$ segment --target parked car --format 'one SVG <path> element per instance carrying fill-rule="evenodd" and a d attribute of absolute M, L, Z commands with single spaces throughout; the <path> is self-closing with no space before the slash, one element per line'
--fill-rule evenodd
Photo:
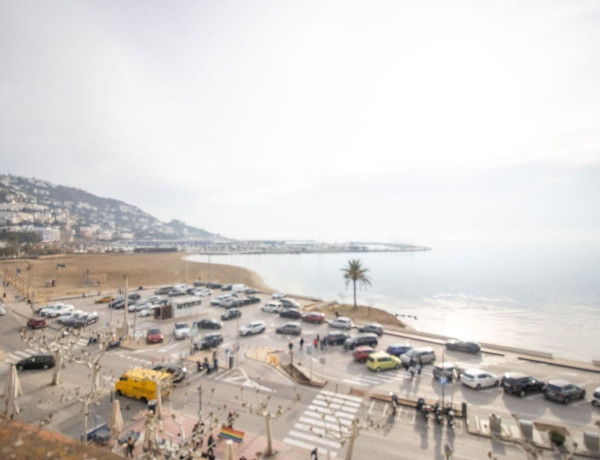
<path fill-rule="evenodd" d="M 241 311 L 237 308 L 231 308 L 221 315 L 221 320 L 228 320 L 236 318 L 243 316 L 242 315 Z"/>
<path fill-rule="evenodd" d="M 206 286 L 209 289 L 221 289 L 222 285 L 223 284 L 217 283 L 207 283 Z"/>
<path fill-rule="evenodd" d="M 116 299 L 112 296 L 105 296 L 95 300 L 95 301 L 96 304 L 109 303 Z"/>
<path fill-rule="evenodd" d="M 413 349 L 414 348 L 410 345 L 405 343 L 394 343 L 396 344 L 392 344 L 387 347 L 386 352 L 395 356 L 399 357 L 403 354 Z"/>
<path fill-rule="evenodd" d="M 362 333 L 374 333 L 378 335 L 379 336 L 383 334 L 383 328 L 380 324 L 376 323 L 370 323 L 359 327 L 358 331 Z"/>
<path fill-rule="evenodd" d="M 147 344 L 158 343 L 162 343 L 164 339 L 163 335 L 160 329 L 158 328 L 151 328 L 147 330 L 146 337 L 146 342 Z"/>
<path fill-rule="evenodd" d="M 462 369 L 450 362 L 445 362 L 434 366 L 432 374 L 435 379 L 439 379 L 443 377 L 447 378 L 451 382 L 458 378 L 462 372 Z"/>
<path fill-rule="evenodd" d="M 44 317 L 48 316 L 58 310 L 62 305 L 63 304 L 57 303 L 55 304 L 51 304 L 47 305 L 39 310 L 38 315 Z"/>
<path fill-rule="evenodd" d="M 345 329 L 350 329 L 353 327 L 353 323 L 351 319 L 347 317 L 343 317 L 341 316 L 329 321 L 329 326 L 331 327 Z"/>
<path fill-rule="evenodd" d="M 156 295 L 167 295 L 173 288 L 173 286 L 164 286 L 155 290 L 154 293 Z"/>
<path fill-rule="evenodd" d="M 291 322 L 293 323 L 287 323 L 277 328 L 276 329 L 276 333 L 280 334 L 295 335 L 300 335 L 302 331 L 299 323 L 295 323 Z"/>
<path fill-rule="evenodd" d="M 600 407 L 600 387 L 599 387 L 597 388 L 596 388 L 592 396 L 591 403 L 593 406 Z"/>
<path fill-rule="evenodd" d="M 41 316 L 45 316 L 51 318 L 56 318 L 63 314 L 74 310 L 74 307 L 71 305 L 60 303 L 50 305 L 45 308 L 41 309 Z"/>
<path fill-rule="evenodd" d="M 190 336 L 190 328 L 189 323 L 185 322 L 175 322 L 174 326 L 174 330 L 173 332 L 175 339 L 180 340 L 182 340 Z"/>
<path fill-rule="evenodd" d="M 230 284 L 224 284 L 226 285 L 222 285 L 221 290 L 224 291 L 231 291 L 232 289 L 232 285 Z"/>
<path fill-rule="evenodd" d="M 344 345 L 344 349 L 353 349 L 357 347 L 357 346 L 366 345 L 374 347 L 378 346 L 378 338 L 376 334 L 372 333 L 366 333 L 364 334 L 360 334 L 349 338 L 345 340 Z"/>
<path fill-rule="evenodd" d="M 400 358 L 404 364 L 409 365 L 412 363 L 419 363 L 423 365 L 426 364 L 432 363 L 436 360 L 434 350 L 430 347 L 418 347 L 408 351 L 400 356 Z"/>
<path fill-rule="evenodd" d="M 58 317 L 57 321 L 59 324 L 66 325 L 75 318 L 79 315 L 84 314 L 84 312 L 80 310 L 74 310 L 64 314 L 59 317 Z"/>
<path fill-rule="evenodd" d="M 211 333 L 205 335 L 199 339 L 196 339 L 193 343 L 194 349 L 195 351 L 199 350 L 203 350 L 207 349 L 214 348 L 223 343 L 223 336 L 219 333 Z"/>
<path fill-rule="evenodd" d="M 353 351 L 353 358 L 357 361 L 361 362 L 365 362 L 370 355 L 375 352 L 375 349 L 370 346 L 357 346 Z"/>
<path fill-rule="evenodd" d="M 72 321 L 68 322 L 71 327 L 85 327 L 99 321 L 98 313 L 94 311 L 94 312 L 85 313 L 78 315 Z"/>
<path fill-rule="evenodd" d="M 462 384 L 471 388 L 478 390 L 484 388 L 497 386 L 500 384 L 500 380 L 498 376 L 487 371 L 475 368 L 465 370 L 461 375 L 460 378 Z"/>
<path fill-rule="evenodd" d="M 169 290 L 168 296 L 171 297 L 186 296 L 187 294 L 184 290 L 174 289 L 170 291 Z"/>
<path fill-rule="evenodd" d="M 191 294 L 198 297 L 208 297 L 213 293 L 208 289 L 200 288 L 197 288 L 193 289 Z"/>
<path fill-rule="evenodd" d="M 276 302 L 272 301 L 267 303 L 261 307 L 261 311 L 265 312 L 274 313 L 278 313 L 282 310 L 282 306 L 280 302 Z"/>
<path fill-rule="evenodd" d="M 32 318 L 27 321 L 27 326 L 34 329 L 42 328 L 47 327 L 47 323 L 45 319 L 40 317 L 34 317 L 36 318 Z"/>
<path fill-rule="evenodd" d="M 306 322 L 312 323 L 321 324 L 323 323 L 325 319 L 325 315 L 323 313 L 315 312 L 308 312 L 302 316 L 302 320 Z"/>
<path fill-rule="evenodd" d="M 383 370 L 398 369 L 401 367 L 401 360 L 397 357 L 381 351 L 372 353 L 367 359 L 366 362 L 368 368 L 376 372 L 379 372 Z"/>
<path fill-rule="evenodd" d="M 279 316 L 283 318 L 300 319 L 302 318 L 302 313 L 300 310 L 293 308 L 284 308 L 279 312 Z"/>
<path fill-rule="evenodd" d="M 187 374 L 187 369 L 183 365 L 176 363 L 162 363 L 156 365 L 151 369 L 162 372 L 166 372 L 172 375 L 173 381 L 175 383 L 181 382 L 185 378 Z"/>
<path fill-rule="evenodd" d="M 259 303 L 261 302 L 261 299 L 258 297 L 256 296 L 250 295 L 243 299 L 245 305 L 249 305 Z"/>
<path fill-rule="evenodd" d="M 348 338 L 350 338 L 349 334 L 345 332 L 334 332 L 328 334 L 323 337 L 324 340 L 327 345 L 343 345 Z"/>
<path fill-rule="evenodd" d="M 529 394 L 542 392 L 545 386 L 545 383 L 529 375 L 517 372 L 506 372 L 501 380 L 501 385 L 504 391 L 507 393 L 523 397 Z"/>
<path fill-rule="evenodd" d="M 123 309 L 125 304 L 125 300 L 122 298 L 117 298 L 108 304 L 108 307 L 114 309 Z"/>
<path fill-rule="evenodd" d="M 54 357 L 48 354 L 41 355 L 35 355 L 21 360 L 16 363 L 16 368 L 19 370 L 42 369 L 48 369 L 54 367 L 56 363 Z"/>
<path fill-rule="evenodd" d="M 469 353 L 476 354 L 480 352 L 481 348 L 479 344 L 475 342 L 469 341 L 454 340 L 450 340 L 445 343 L 446 348 L 449 350 L 459 351 Z"/>
<path fill-rule="evenodd" d="M 168 301 L 168 300 L 161 296 L 152 296 L 144 300 L 152 305 L 155 305 L 159 304 L 164 301 Z"/>
<path fill-rule="evenodd" d="M 220 306 L 224 305 L 227 301 L 231 300 L 234 298 L 232 296 L 228 294 L 224 294 L 217 297 L 211 300 L 210 304 L 214 306 Z"/>
<path fill-rule="evenodd" d="M 223 325 L 222 322 L 215 319 L 210 318 L 208 319 L 201 319 L 201 320 L 197 322 L 197 327 L 200 329 L 221 329 Z"/>
<path fill-rule="evenodd" d="M 139 312 L 139 314 L 141 317 L 145 317 L 152 316 L 154 313 L 154 308 L 147 308 Z"/>
<path fill-rule="evenodd" d="M 132 301 L 137 301 L 141 299 L 141 295 L 138 293 L 130 293 L 132 294 L 128 294 L 128 299 Z"/>
<path fill-rule="evenodd" d="M 285 293 L 277 292 L 272 294 L 272 298 L 278 300 L 276 299 L 281 299 L 285 297 L 286 295 Z"/>
<path fill-rule="evenodd" d="M 548 399 L 566 404 L 575 399 L 584 399 L 586 392 L 584 388 L 565 380 L 554 379 L 548 381 L 545 386 L 543 392 L 545 398 Z"/>
<path fill-rule="evenodd" d="M 247 336 L 261 333 L 265 331 L 266 329 L 265 323 L 261 321 L 254 321 L 240 328 L 239 332 L 241 336 Z"/>
<path fill-rule="evenodd" d="M 227 309 L 235 308 L 239 308 L 243 306 L 244 306 L 244 301 L 241 299 L 232 298 L 223 302 L 220 306 Z"/>
<path fill-rule="evenodd" d="M 284 298 L 279 299 L 279 301 L 285 309 L 286 308 L 293 308 L 300 309 L 300 304 L 294 300 L 290 299 L 284 297 Z"/>
<path fill-rule="evenodd" d="M 146 301 L 137 303 L 129 304 L 128 307 L 128 311 L 131 312 L 138 312 L 150 307 L 152 304 Z"/>

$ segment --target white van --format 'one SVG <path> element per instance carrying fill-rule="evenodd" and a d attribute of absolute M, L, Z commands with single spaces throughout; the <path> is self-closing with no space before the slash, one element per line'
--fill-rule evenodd
<path fill-rule="evenodd" d="M 219 306 L 223 305 L 228 301 L 233 299 L 232 295 L 228 294 L 223 294 L 214 299 L 211 300 L 211 305 L 214 305 Z"/>

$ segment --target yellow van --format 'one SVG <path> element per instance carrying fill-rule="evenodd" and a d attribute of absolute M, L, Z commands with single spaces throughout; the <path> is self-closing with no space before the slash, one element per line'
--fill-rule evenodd
<path fill-rule="evenodd" d="M 172 377 L 169 373 L 140 368 L 136 368 L 125 372 L 115 384 L 115 390 L 118 395 L 140 399 L 145 402 L 157 398 L 157 384 L 159 385 L 161 397 L 165 397 L 171 392 L 173 384 Z"/>

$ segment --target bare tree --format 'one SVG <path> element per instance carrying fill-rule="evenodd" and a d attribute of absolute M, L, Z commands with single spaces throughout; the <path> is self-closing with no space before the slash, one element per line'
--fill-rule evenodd
<path fill-rule="evenodd" d="M 252 402 L 244 400 L 244 388 L 240 388 L 240 400 L 242 407 L 247 413 L 264 417 L 267 440 L 267 450 L 265 453 L 266 458 L 275 455 L 272 444 L 271 420 L 279 417 L 285 413 L 289 412 L 300 399 L 300 396 L 294 388 L 294 396 L 289 405 L 285 406 L 279 405 L 272 407 L 272 393 L 262 399 L 259 391 L 258 385 L 255 390 L 256 401 Z"/>

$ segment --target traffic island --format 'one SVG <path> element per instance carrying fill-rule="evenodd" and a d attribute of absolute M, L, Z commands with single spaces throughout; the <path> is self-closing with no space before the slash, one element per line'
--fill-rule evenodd
<path fill-rule="evenodd" d="M 299 365 L 289 363 L 285 364 L 281 364 L 281 354 L 283 350 L 279 348 L 261 347 L 249 349 L 245 354 L 246 358 L 252 359 L 257 361 L 266 363 L 283 374 L 291 378 L 296 382 L 300 384 L 319 387 L 323 387 L 327 384 L 327 380 L 321 379 L 313 375 L 307 375 L 303 368 Z"/>

